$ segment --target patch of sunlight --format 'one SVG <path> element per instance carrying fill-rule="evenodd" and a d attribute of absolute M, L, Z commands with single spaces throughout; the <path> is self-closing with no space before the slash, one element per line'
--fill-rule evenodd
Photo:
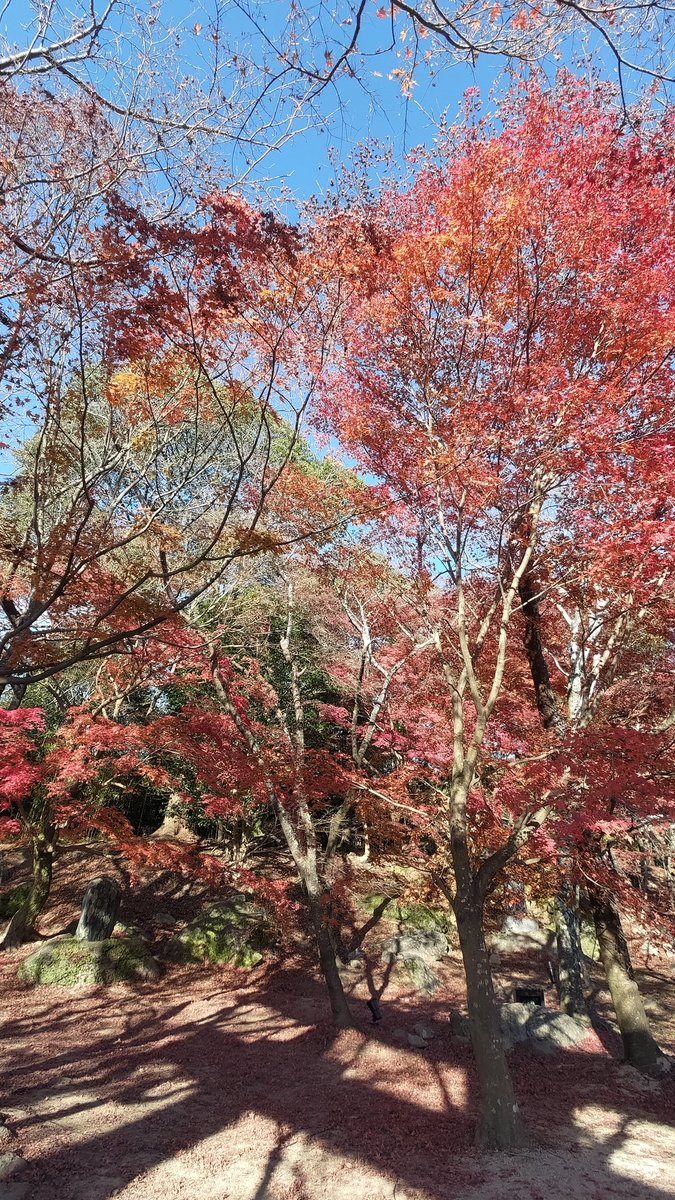
<path fill-rule="evenodd" d="M 68 1136 L 71 1145 L 84 1145 L 99 1134 L 91 1132 L 101 1118 L 101 1113 L 105 1109 L 105 1123 L 117 1134 L 156 1113 L 172 1108 L 195 1092 L 194 1082 L 176 1082 L 167 1077 L 163 1080 L 156 1079 L 136 1086 L 132 1083 L 130 1089 L 117 1096 L 107 1096 L 103 1099 L 98 1088 L 65 1088 L 32 1104 L 33 1110 L 42 1123 Z"/>
<path fill-rule="evenodd" d="M 199 1172 L 195 1176 L 194 1167 L 202 1159 L 212 1163 L 214 1155 L 204 1154 L 209 1142 L 220 1163 L 219 1185 L 225 1187 L 227 1195 L 236 1195 L 237 1200 L 255 1200 L 272 1194 L 293 1197 L 328 1196 L 332 1200 L 351 1200 L 363 1196 L 371 1200 L 391 1200 L 394 1193 L 398 1200 L 406 1200 L 406 1193 L 397 1188 L 396 1178 L 380 1166 L 371 1164 L 357 1156 L 330 1146 L 329 1139 L 287 1126 L 282 1127 L 274 1120 L 252 1112 L 244 1115 L 226 1131 L 205 1139 L 187 1155 L 181 1155 L 181 1166 L 186 1183 L 190 1172 L 191 1199 L 197 1200 L 217 1194 L 212 1190 L 204 1193 L 199 1187 Z M 415 1200 L 433 1200 L 429 1192 L 416 1189 Z M 340 1130 L 331 1125 L 331 1132 L 339 1134 Z"/>
<path fill-rule="evenodd" d="M 672 1182 L 675 1177 L 675 1130 L 671 1126 L 654 1121 L 631 1116 L 596 1104 L 579 1106 L 574 1110 L 573 1119 L 579 1133 L 579 1144 L 587 1150 L 601 1150 L 605 1156 L 608 1169 L 620 1178 L 649 1186 L 669 1196 L 673 1195 Z"/>
<path fill-rule="evenodd" d="M 449 1072 L 426 1062 L 422 1066 L 419 1056 L 411 1053 L 403 1066 L 380 1062 L 370 1063 L 367 1052 L 354 1064 L 345 1067 L 342 1072 L 342 1078 L 362 1083 L 374 1092 L 378 1092 L 391 1098 L 400 1097 L 415 1107 L 434 1113 L 442 1113 L 454 1108 L 465 1109 L 468 1103 L 468 1086 L 466 1072 L 456 1068 Z M 398 1049 L 398 1055 L 405 1053 Z M 414 1084 L 411 1092 L 411 1080 Z"/>

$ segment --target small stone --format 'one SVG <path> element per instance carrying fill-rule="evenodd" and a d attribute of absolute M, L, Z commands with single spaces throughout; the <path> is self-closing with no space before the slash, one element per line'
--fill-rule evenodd
<path fill-rule="evenodd" d="M 452 1010 L 450 1020 L 450 1026 L 451 1036 L 466 1040 L 470 1040 L 470 1025 L 468 1016 Z"/>
<path fill-rule="evenodd" d="M 490 966 L 496 969 L 501 966 L 501 956 L 498 951 L 494 950 L 489 957 Z"/>
<path fill-rule="evenodd" d="M 174 928 L 177 923 L 177 919 L 169 913 L 162 911 L 156 913 L 154 917 L 154 924 L 162 928 Z"/>
<path fill-rule="evenodd" d="M 0 1154 L 0 1182 L 9 1178 L 18 1171 L 27 1165 L 25 1160 L 18 1155 L 11 1152 Z"/>
<path fill-rule="evenodd" d="M 428 1044 L 426 1040 L 414 1033 L 412 1033 L 407 1035 L 407 1040 L 410 1045 L 415 1048 L 426 1049 Z"/>
<path fill-rule="evenodd" d="M 628 1087 L 640 1092 L 656 1092 L 660 1090 L 660 1083 L 655 1079 L 646 1077 L 629 1063 L 624 1063 L 618 1068 L 617 1072 L 624 1087 Z"/>
<path fill-rule="evenodd" d="M 13 1136 L 12 1131 L 5 1125 L 0 1125 L 0 1142 L 4 1142 L 12 1140 Z"/>
<path fill-rule="evenodd" d="M 434 1038 L 436 1034 L 436 1029 L 430 1025 L 421 1022 L 414 1025 L 414 1031 L 421 1039 L 430 1040 Z"/>

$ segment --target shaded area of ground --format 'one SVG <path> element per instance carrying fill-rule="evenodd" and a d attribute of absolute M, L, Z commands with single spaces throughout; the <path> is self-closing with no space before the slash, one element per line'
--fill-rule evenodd
<path fill-rule="evenodd" d="M 261 971 L 246 977 L 236 971 L 173 970 L 158 987 L 67 990 L 58 994 L 43 988 L 15 992 L 15 1011 L 4 1024 L 5 1079 L 12 1077 L 13 1093 L 3 1105 L 29 1167 L 20 1176 L 25 1196 L 39 1200 L 146 1200 L 190 1196 L 198 1200 L 349 1200 L 439 1200 L 504 1197 L 648 1200 L 671 1195 L 675 1169 L 675 1108 L 672 1083 L 639 1093 L 598 1044 L 545 1061 L 523 1054 L 512 1063 L 518 1094 L 539 1150 L 497 1166 L 471 1156 L 475 1095 L 470 1048 L 447 1035 L 444 1006 L 392 1001 L 383 1025 L 333 1039 L 325 1020 L 325 1000 L 319 983 L 297 969 Z M 427 1051 L 415 1051 L 392 1034 L 421 1017 L 438 1022 L 439 1032 Z"/>
<path fill-rule="evenodd" d="M 675 1194 L 675 1081 L 644 1085 L 618 1064 L 615 1031 L 609 1021 L 581 1048 L 543 1059 L 521 1048 L 511 1058 L 518 1097 L 537 1146 L 519 1158 L 479 1159 L 471 1152 L 477 1098 L 469 1043 L 449 1037 L 449 1011 L 464 1002 L 460 962 L 453 956 L 437 969 L 443 985 L 432 998 L 422 998 L 385 979 L 376 944 L 392 931 L 386 920 L 370 924 L 365 941 L 356 925 L 350 935 L 367 949 L 366 970 L 357 966 L 345 974 L 360 1029 L 335 1038 L 326 1019 L 326 994 L 301 951 L 253 971 L 171 967 L 158 985 L 53 990 L 19 985 L 14 974 L 20 952 L 0 958 L 0 1000 L 3 1014 L 2 1077 L 13 1085 L 1 1102 L 16 1140 L 1 1147 L 22 1153 L 28 1165 L 9 1182 L 7 1200 L 336 1200 L 659 1200 Z M 663 1043 L 672 1050 L 674 988 L 663 964 L 643 978 Z M 544 964 L 533 955 L 514 955 L 501 961 L 498 982 L 505 987 L 509 979 L 542 979 Z M 170 899 L 168 886 L 149 879 L 126 909 L 136 921 Z M 83 889 L 73 860 L 57 886 L 56 909 L 62 920 Z M 419 1020 L 435 1024 L 436 1035 L 425 1050 L 412 1049 L 404 1034 Z M 370 1026 L 365 1003 L 373 986 L 382 991 L 383 1022 Z M 195 897 L 187 895 L 185 913 L 174 896 L 176 914 L 187 917 Z M 598 991 L 599 1015 L 607 1020 L 606 998 Z M 103 865 L 95 860 L 86 869 L 97 874 Z"/>

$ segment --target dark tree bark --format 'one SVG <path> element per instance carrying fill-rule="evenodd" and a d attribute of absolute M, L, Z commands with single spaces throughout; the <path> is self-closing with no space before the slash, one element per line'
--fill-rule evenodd
<path fill-rule="evenodd" d="M 537 590 L 531 570 L 527 570 L 519 583 L 519 596 L 525 621 L 525 628 L 523 639 L 535 693 L 536 703 L 544 728 L 554 730 L 560 737 L 564 737 L 566 730 L 565 718 L 561 712 L 556 694 L 552 686 L 547 662 L 544 654 L 541 617 L 537 596 Z"/>
<path fill-rule="evenodd" d="M 451 843 L 456 890 L 453 903 L 466 978 L 469 1021 L 480 1094 L 480 1115 L 476 1136 L 477 1145 L 484 1150 L 512 1151 L 522 1147 L 528 1142 L 518 1107 L 501 1034 L 500 1021 L 483 929 L 485 891 L 472 867 L 467 842 L 463 832 L 454 832 Z"/>
<path fill-rule="evenodd" d="M 585 1018 L 589 1016 L 584 993 L 584 984 L 579 912 L 573 890 L 569 884 L 563 884 L 557 898 L 557 930 L 556 939 L 558 955 L 558 983 L 560 1009 L 572 1017 Z"/>
<path fill-rule="evenodd" d="M 621 1034 L 626 1062 L 646 1073 L 660 1073 L 668 1069 L 669 1063 L 653 1036 L 634 974 L 629 950 L 614 896 L 608 889 L 594 886 L 587 891 L 589 907 L 595 923 L 600 953 Z"/>
<path fill-rule="evenodd" d="M 308 904 L 318 950 L 321 970 L 327 989 L 334 1026 L 338 1028 L 353 1028 L 354 1023 L 344 990 L 338 967 L 336 951 L 326 919 L 325 899 L 319 891 L 311 895 L 308 888 Z"/>

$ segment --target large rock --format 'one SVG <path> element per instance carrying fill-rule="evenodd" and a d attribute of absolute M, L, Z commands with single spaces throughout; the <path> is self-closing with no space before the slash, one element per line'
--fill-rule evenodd
<path fill-rule="evenodd" d="M 27 1165 L 26 1160 L 14 1153 L 9 1152 L 0 1154 L 0 1181 L 4 1181 L 8 1179 L 18 1171 Z"/>
<path fill-rule="evenodd" d="M 436 928 L 422 930 L 407 929 L 388 941 L 382 948 L 382 958 L 394 968 L 396 976 L 403 982 L 411 982 L 416 990 L 428 995 L 433 993 L 440 987 L 440 981 L 429 965 L 438 961 L 448 952 L 448 942 L 445 934 Z"/>
<path fill-rule="evenodd" d="M 21 980 L 42 985 L 71 986 L 155 980 L 160 976 L 160 965 L 138 937 L 112 938 L 93 942 L 71 937 L 57 937 L 49 940 L 21 963 L 18 973 Z"/>
<path fill-rule="evenodd" d="M 532 917 L 511 915 L 506 918 L 502 930 L 490 937 L 490 947 L 493 952 L 521 952 L 534 950 L 538 948 L 547 949 L 555 942 L 554 934 Z"/>
<path fill-rule="evenodd" d="M 120 885 L 108 875 L 94 878 L 89 884 L 84 895 L 81 913 L 75 935 L 78 940 L 94 942 L 103 941 L 110 938 L 116 923 L 121 899 Z"/>
<path fill-rule="evenodd" d="M 382 955 L 385 961 L 391 962 L 398 959 L 405 960 L 416 958 L 427 962 L 436 962 L 443 958 L 448 952 L 448 941 L 444 933 L 438 928 L 422 930 L 407 929 L 391 939 L 383 946 Z"/>
<path fill-rule="evenodd" d="M 516 1003 L 501 1004 L 500 1011 L 500 1021 L 503 1042 L 506 1050 L 510 1051 L 518 1043 L 528 1043 L 532 1049 L 541 1054 L 553 1054 L 560 1050 L 581 1044 L 587 1039 L 591 1030 L 590 1021 L 572 1017 L 556 1009 L 547 1009 L 534 1004 Z"/>
<path fill-rule="evenodd" d="M 262 961 L 263 951 L 271 945 L 274 939 L 269 917 L 261 907 L 243 897 L 238 897 L 229 901 L 210 904 L 180 932 L 174 935 L 167 945 L 166 954 L 173 961 L 185 963 L 223 963 L 244 967 L 253 967 Z"/>
<path fill-rule="evenodd" d="M 573 1047 L 585 1042 L 592 1030 L 590 1021 L 576 1018 L 558 1010 L 548 1010 L 537 1006 L 527 1021 L 527 1033 L 533 1049 L 542 1054 L 553 1054 L 560 1050 Z"/>
<path fill-rule="evenodd" d="M 429 996 L 437 991 L 440 986 L 440 981 L 427 962 L 417 956 L 401 960 L 397 960 L 394 964 L 394 970 L 398 978 L 405 983 L 411 983 L 417 991 Z"/>
<path fill-rule="evenodd" d="M 535 1011 L 540 1011 L 536 1005 L 513 1002 L 500 1005 L 500 1023 L 503 1043 L 508 1052 L 515 1044 L 527 1041 L 529 1035 L 528 1028 L 528 1022 Z"/>

